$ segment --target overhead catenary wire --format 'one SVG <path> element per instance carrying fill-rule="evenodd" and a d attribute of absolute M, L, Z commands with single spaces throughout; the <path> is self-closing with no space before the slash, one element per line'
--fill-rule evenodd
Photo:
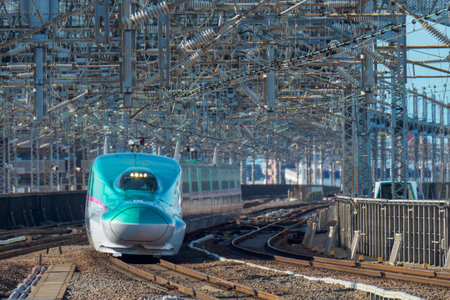
<path fill-rule="evenodd" d="M 367 41 L 375 37 L 383 35 L 398 30 L 396 29 L 404 28 L 409 24 L 413 24 L 420 20 L 426 20 L 434 16 L 436 16 L 450 10 L 450 6 L 433 13 L 422 16 L 411 21 L 393 25 L 389 25 L 377 31 L 359 36 L 337 44 L 333 44 L 327 47 L 310 52 L 288 60 L 277 61 L 261 67 L 245 71 L 228 77 L 228 78 L 217 81 L 213 83 L 204 85 L 191 90 L 186 90 L 183 88 L 178 91 L 171 93 L 170 98 L 175 99 L 183 98 L 191 96 L 195 94 L 203 92 L 207 90 L 212 90 L 232 81 L 248 76 L 262 75 L 270 71 L 277 70 L 283 68 L 291 68 L 296 66 L 301 63 L 306 59 L 310 59 L 317 55 L 328 53 L 340 47 L 345 47 L 358 44 L 360 42 Z M 168 99 L 162 98 L 158 100 L 151 103 L 153 104 L 143 106 L 130 116 L 132 120 L 143 111 L 146 109 Z"/>

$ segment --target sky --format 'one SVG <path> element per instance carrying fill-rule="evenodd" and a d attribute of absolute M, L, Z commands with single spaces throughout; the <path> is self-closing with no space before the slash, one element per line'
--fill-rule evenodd
<path fill-rule="evenodd" d="M 425 93 L 429 96 L 435 93 L 437 101 L 438 100 L 448 104 L 450 103 L 450 95 L 449 91 L 450 87 L 450 82 L 448 77 L 446 78 L 430 78 L 408 79 L 407 87 L 410 89 L 415 88 L 422 93 L 424 87 L 425 89 Z M 447 59 L 447 62 L 431 63 L 427 63 L 427 64 L 450 72 L 450 48 L 441 48 L 439 49 L 419 49 L 409 50 L 407 54 L 407 59 L 414 61 L 416 61 Z M 409 46 L 416 45 L 443 45 L 443 43 L 438 40 L 422 27 L 423 26 L 417 22 L 416 24 L 411 24 L 407 26 L 407 43 Z M 410 64 L 408 64 L 408 76 L 413 75 L 430 76 L 439 75 L 450 76 L 449 74 Z M 443 32 L 448 38 L 450 33 L 449 27 L 438 24 L 433 27 L 437 28 L 442 34 Z M 447 118 L 447 111 L 444 109 L 444 119 L 446 124 L 450 124 Z M 429 107 L 429 118 L 431 118 L 431 111 Z M 411 21 L 412 17 L 408 17 L 407 21 Z M 437 117 L 439 123 L 439 114 L 438 112 Z M 430 22 L 430 25 L 434 25 L 435 23 Z"/>

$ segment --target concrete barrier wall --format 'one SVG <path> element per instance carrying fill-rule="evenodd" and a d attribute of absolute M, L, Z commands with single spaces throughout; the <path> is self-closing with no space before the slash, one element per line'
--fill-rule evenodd
<path fill-rule="evenodd" d="M 84 219 L 84 211 L 86 195 L 86 191 L 82 191 L 70 192 L 67 191 L 63 192 L 39 193 L 13 194 L 0 195 L 0 229 L 8 230 L 17 227 L 42 225 L 49 222 L 67 222 Z"/>
<path fill-rule="evenodd" d="M 84 219 L 84 212 L 86 191 L 64 191 L 62 192 L 22 193 L 0 195 L 0 230 L 7 230 L 23 226 L 27 227 L 41 225 L 50 222 L 65 222 Z M 307 195 L 311 190 L 311 186 L 287 185 L 242 185 L 242 199 L 248 199 L 266 197 L 270 196 L 279 197 L 287 197 L 288 193 L 300 199 L 302 194 L 305 200 Z M 338 187 L 323 187 L 324 196 L 339 191 Z"/>
<path fill-rule="evenodd" d="M 339 192 L 340 188 L 339 187 L 325 186 L 301 185 L 272 184 L 268 185 L 262 184 L 256 184 L 252 185 L 242 185 L 241 187 L 243 200 L 248 200 L 257 198 L 274 196 L 275 197 L 288 197 L 288 192 L 292 196 L 306 201 L 307 195 L 315 188 L 322 188 L 323 192 L 323 196 L 325 196 Z"/>
<path fill-rule="evenodd" d="M 402 200 L 381 201 L 377 199 L 367 199 L 343 197 L 337 197 L 337 202 L 339 243 L 342 248 L 349 249 L 356 231 L 360 231 L 360 238 L 357 252 L 370 257 L 381 257 L 385 260 L 390 259 L 391 251 L 393 247 L 395 234 L 401 234 L 401 243 L 396 260 L 404 262 L 421 264 L 426 263 L 435 266 L 443 266 L 450 247 L 449 235 L 450 211 L 450 201 L 442 201 L 420 200 L 416 201 Z"/>
<path fill-rule="evenodd" d="M 446 200 L 450 200 L 450 183 L 446 182 L 442 183 L 438 182 L 439 183 L 423 183 L 422 186 L 423 198 L 426 199 Z"/>
<path fill-rule="evenodd" d="M 285 197 L 288 195 L 288 190 L 291 189 L 293 190 L 293 186 L 289 185 L 279 184 L 273 184 L 269 185 L 261 184 L 255 184 L 253 185 L 241 185 L 242 197 L 245 200 L 257 198 L 274 196 Z"/>

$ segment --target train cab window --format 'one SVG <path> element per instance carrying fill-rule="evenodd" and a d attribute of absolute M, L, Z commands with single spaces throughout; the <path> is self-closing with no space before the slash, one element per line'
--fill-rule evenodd
<path fill-rule="evenodd" d="M 153 192 L 157 190 L 158 186 L 157 180 L 154 174 L 148 172 L 136 171 L 132 171 L 130 172 L 126 172 L 120 177 L 116 183 L 116 186 L 124 190 L 147 191 Z"/>
<path fill-rule="evenodd" d="M 377 198 L 388 199 L 392 199 L 392 196 L 391 183 L 382 183 L 380 189 L 381 194 L 377 196 L 379 197 Z M 413 200 L 415 199 L 411 186 L 411 184 L 407 184 L 407 198 L 405 199 Z M 404 198 L 403 194 L 403 190 L 401 188 L 401 184 L 399 183 L 395 183 L 396 187 L 395 188 L 399 190 L 399 199 L 403 199 Z"/>

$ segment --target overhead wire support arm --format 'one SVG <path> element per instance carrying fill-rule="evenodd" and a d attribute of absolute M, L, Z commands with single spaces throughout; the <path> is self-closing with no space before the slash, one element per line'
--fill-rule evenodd
<path fill-rule="evenodd" d="M 45 29 L 51 26 L 61 22 L 75 15 L 83 12 L 88 9 L 92 7 L 96 3 L 91 3 L 77 10 L 72 11 L 61 16 L 52 21 L 46 23 L 39 27 L 37 27 L 16 38 L 10 40 L 2 44 L 0 44 L 0 49 L 2 49 L 9 46 L 22 41 L 23 39 L 40 32 Z"/>
<path fill-rule="evenodd" d="M 403 5 L 400 1 L 396 0 L 390 0 L 392 1 L 404 12 L 409 14 L 415 18 L 414 22 L 414 24 L 416 19 L 424 28 L 427 31 L 437 39 L 448 46 L 450 46 L 450 39 L 443 33 L 438 30 L 427 22 L 424 17 L 420 17 L 418 16 Z M 441 13 L 437 13 L 434 15 L 438 15 Z"/>

